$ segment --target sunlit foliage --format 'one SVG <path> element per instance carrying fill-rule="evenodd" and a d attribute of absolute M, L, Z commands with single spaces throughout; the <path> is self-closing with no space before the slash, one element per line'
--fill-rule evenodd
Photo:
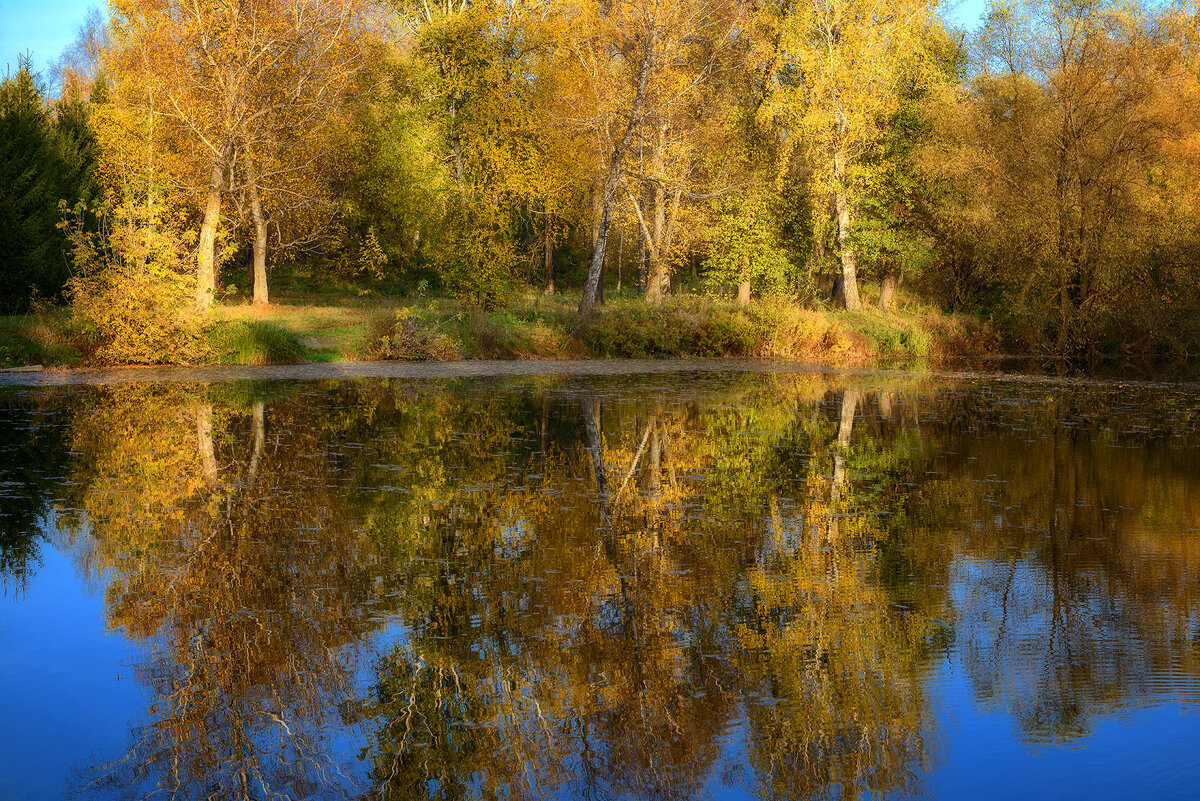
<path fill-rule="evenodd" d="M 33 295 L 56 296 L 78 259 L 55 230 L 60 204 L 88 203 L 92 223 L 135 199 L 143 217 L 173 213 L 200 314 L 246 280 L 256 304 L 267 304 L 269 269 L 361 293 L 445 294 L 482 311 L 504 310 L 529 289 L 580 291 L 575 332 L 586 336 L 607 291 L 636 291 L 653 311 L 669 293 L 734 294 L 741 308 L 763 298 L 799 305 L 890 310 L 912 299 L 974 314 L 1001 328 L 1010 347 L 1076 358 L 1133 353 L 1184 358 L 1200 340 L 1193 287 L 1197 279 L 1200 115 L 1200 59 L 1194 9 L 1104 0 L 996 2 L 974 35 L 954 30 L 927 0 L 840 0 L 752 5 L 726 0 L 546 0 L 365 3 L 361 0 L 293 0 L 185 5 L 157 0 L 117 0 L 106 22 L 94 15 L 54 69 L 61 97 L 49 98 L 26 68 L 5 80 L 2 146 L 12 187 L 0 229 L 10 247 L 4 303 L 21 310 Z"/>

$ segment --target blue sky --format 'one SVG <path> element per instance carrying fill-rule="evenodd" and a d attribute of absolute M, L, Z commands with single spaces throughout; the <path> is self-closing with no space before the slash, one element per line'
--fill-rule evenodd
<path fill-rule="evenodd" d="M 94 6 L 106 8 L 104 0 L 0 0 L 0 75 L 7 65 L 15 70 L 18 56 L 28 50 L 32 56 L 35 69 L 44 70 L 50 62 L 54 61 L 74 38 L 83 21 L 88 8 Z"/>
<path fill-rule="evenodd" d="M 7 64 L 15 69 L 18 56 L 27 50 L 31 53 L 35 69 L 44 70 L 74 38 L 89 7 L 94 5 L 104 8 L 106 4 L 97 0 L 0 0 L 0 75 Z M 945 12 L 948 18 L 965 27 L 974 27 L 983 12 L 986 0 L 959 0 L 953 5 L 947 5 Z"/>

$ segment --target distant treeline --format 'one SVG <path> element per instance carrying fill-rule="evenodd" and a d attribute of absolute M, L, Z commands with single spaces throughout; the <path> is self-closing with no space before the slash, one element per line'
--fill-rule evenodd
<path fill-rule="evenodd" d="M 515 288 L 582 288 L 579 315 L 585 323 L 607 286 L 634 285 L 651 304 L 682 288 L 803 303 L 890 308 L 899 295 L 994 319 L 1015 346 L 1068 355 L 1130 352 L 1179 355 L 1200 342 L 1200 16 L 1194 0 L 1172 4 L 1071 0 L 993 3 L 976 34 L 955 30 L 926 0 L 776 0 L 755 4 L 730 0 L 450 0 L 377 4 L 361 0 L 221 0 L 189 5 L 160 0 L 112 0 L 107 18 L 94 11 L 74 43 L 43 79 L 23 63 L 0 83 L 0 302 L 5 312 L 25 311 L 35 299 L 69 300 L 81 332 L 103 339 L 117 320 L 155 320 L 139 329 L 161 337 L 203 315 L 230 285 L 251 286 L 255 302 L 268 302 L 268 276 L 296 264 L 328 280 L 397 292 L 431 287 L 485 308 L 502 307 Z"/>

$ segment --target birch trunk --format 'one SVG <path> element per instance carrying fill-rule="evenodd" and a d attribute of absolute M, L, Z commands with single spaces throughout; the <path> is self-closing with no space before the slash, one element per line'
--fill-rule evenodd
<path fill-rule="evenodd" d="M 266 268 L 267 252 L 267 229 L 257 185 L 257 181 L 252 167 L 248 166 L 247 171 L 251 215 L 254 231 L 253 254 L 253 305 L 261 306 L 269 304 Z"/>
<path fill-rule="evenodd" d="M 206 312 L 213 306 L 216 288 L 215 242 L 221 209 L 221 197 L 224 186 L 224 177 L 228 158 L 227 149 L 213 159 L 204 214 L 200 230 L 197 255 L 198 280 L 195 301 L 196 311 Z"/>
<path fill-rule="evenodd" d="M 850 205 L 845 188 L 843 157 L 839 154 L 835 159 L 835 179 L 836 183 L 835 204 L 838 228 L 837 233 L 842 269 L 842 292 L 847 310 L 857 311 L 860 307 L 857 279 L 857 255 L 849 242 L 851 219 Z"/>
<path fill-rule="evenodd" d="M 615 196 L 623 175 L 625 156 L 637 126 L 641 120 L 653 55 L 648 46 L 639 71 L 637 87 L 628 123 L 611 156 L 603 188 L 601 213 L 586 280 L 578 312 L 581 321 L 589 317 L 596 305 L 605 257 L 607 239 Z"/>

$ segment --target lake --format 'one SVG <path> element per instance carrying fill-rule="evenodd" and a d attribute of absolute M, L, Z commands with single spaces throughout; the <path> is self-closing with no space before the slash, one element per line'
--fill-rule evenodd
<path fill-rule="evenodd" d="M 1200 772 L 1200 387 L 1185 385 L 681 367 L 652 374 L 453 375 L 216 381 L 134 381 L 86 386 L 0 385 L 0 799 L 99 798 L 464 799 L 1195 798 Z"/>

